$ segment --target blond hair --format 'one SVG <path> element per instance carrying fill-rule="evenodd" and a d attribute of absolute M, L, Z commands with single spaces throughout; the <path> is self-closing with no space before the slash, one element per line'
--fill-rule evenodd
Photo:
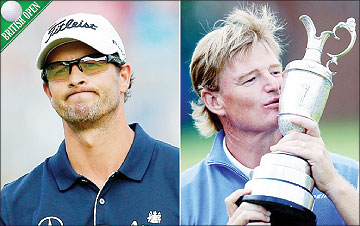
<path fill-rule="evenodd" d="M 214 91 L 219 91 L 219 81 L 220 73 L 226 63 L 230 61 L 236 53 L 245 54 L 251 51 L 256 44 L 260 41 L 264 41 L 269 45 L 271 49 L 279 59 L 282 52 L 283 46 L 280 41 L 280 35 L 276 33 L 284 28 L 284 23 L 281 23 L 267 5 L 257 5 L 253 3 L 242 9 L 235 8 L 224 20 L 220 20 L 215 23 L 212 31 L 203 37 L 198 43 L 193 53 L 190 66 L 190 72 L 194 91 L 201 97 L 201 92 L 204 88 Z M 212 135 L 217 131 L 220 131 L 223 127 L 217 115 L 208 110 L 200 97 L 197 102 L 190 102 L 193 111 L 191 115 L 194 121 L 195 126 L 202 136 L 208 137 Z"/>

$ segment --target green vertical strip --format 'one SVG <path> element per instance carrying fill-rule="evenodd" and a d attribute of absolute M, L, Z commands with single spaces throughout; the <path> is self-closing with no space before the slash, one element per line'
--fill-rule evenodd
<path fill-rule="evenodd" d="M 6 21 L 1 15 L 1 52 L 28 26 L 52 1 L 16 1 L 21 5 L 22 11 L 21 16 L 16 20 L 12 22 Z M 8 1 L 1 1 L 1 8 L 2 6 Z"/>

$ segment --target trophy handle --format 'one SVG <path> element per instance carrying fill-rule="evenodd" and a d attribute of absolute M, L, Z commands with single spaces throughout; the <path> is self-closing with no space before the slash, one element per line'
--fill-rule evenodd
<path fill-rule="evenodd" d="M 345 50 L 340 53 L 335 55 L 328 53 L 326 54 L 331 58 L 326 64 L 327 70 L 328 68 L 330 72 L 329 66 L 331 63 L 335 63 L 337 66 L 337 60 L 341 57 L 348 53 L 352 48 L 355 42 L 356 38 L 356 33 L 355 29 L 356 25 L 355 20 L 354 18 L 348 18 L 346 22 L 340 22 L 333 28 L 332 33 L 335 39 L 337 40 L 341 39 L 340 38 L 336 36 L 336 30 L 340 28 L 344 28 L 349 31 L 349 32 L 351 36 L 351 40 L 348 46 Z M 336 73 L 336 72 L 332 72 L 334 76 Z"/>
<path fill-rule="evenodd" d="M 306 30 L 308 39 L 307 42 L 307 46 L 305 54 L 304 59 L 315 61 L 320 64 L 321 62 L 321 58 L 322 50 L 326 41 L 330 35 L 334 35 L 333 32 L 329 31 L 323 31 L 318 38 L 316 35 L 316 29 L 313 22 L 309 16 L 305 15 L 300 15 L 299 19 L 303 24 Z"/>

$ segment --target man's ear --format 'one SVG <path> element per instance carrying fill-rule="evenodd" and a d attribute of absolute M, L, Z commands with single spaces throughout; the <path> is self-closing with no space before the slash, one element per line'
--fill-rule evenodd
<path fill-rule="evenodd" d="M 221 116 L 225 115 L 225 113 L 224 104 L 221 96 L 218 91 L 214 91 L 204 88 L 201 92 L 201 98 L 207 108 L 213 113 L 219 116 Z"/>
<path fill-rule="evenodd" d="M 124 64 L 121 69 L 120 72 L 120 85 L 119 83 L 121 93 L 125 93 L 128 89 L 130 84 L 131 74 L 131 68 L 129 64 Z"/>
<path fill-rule="evenodd" d="M 49 88 L 45 83 L 44 81 L 43 85 L 43 89 L 46 94 L 51 101 L 52 96 L 51 92 Z"/>

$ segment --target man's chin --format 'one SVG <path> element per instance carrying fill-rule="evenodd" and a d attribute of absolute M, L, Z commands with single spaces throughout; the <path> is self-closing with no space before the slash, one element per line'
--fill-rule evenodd
<path fill-rule="evenodd" d="M 66 116 L 61 118 L 63 118 L 63 119 L 69 126 L 75 130 L 84 130 L 95 126 L 101 117 L 89 116 L 82 116 L 70 117 Z"/>
<path fill-rule="evenodd" d="M 58 111 L 59 116 L 64 119 L 67 123 L 72 124 L 91 123 L 92 123 L 96 121 L 100 118 L 99 116 L 99 112 L 95 109 L 88 106 L 81 105 L 80 107 L 79 105 L 73 108 L 67 108 L 65 111 L 61 112 Z"/>
<path fill-rule="evenodd" d="M 93 117 L 63 117 L 63 118 L 67 123 L 72 124 L 91 123 L 92 123 L 96 121 Z"/>

